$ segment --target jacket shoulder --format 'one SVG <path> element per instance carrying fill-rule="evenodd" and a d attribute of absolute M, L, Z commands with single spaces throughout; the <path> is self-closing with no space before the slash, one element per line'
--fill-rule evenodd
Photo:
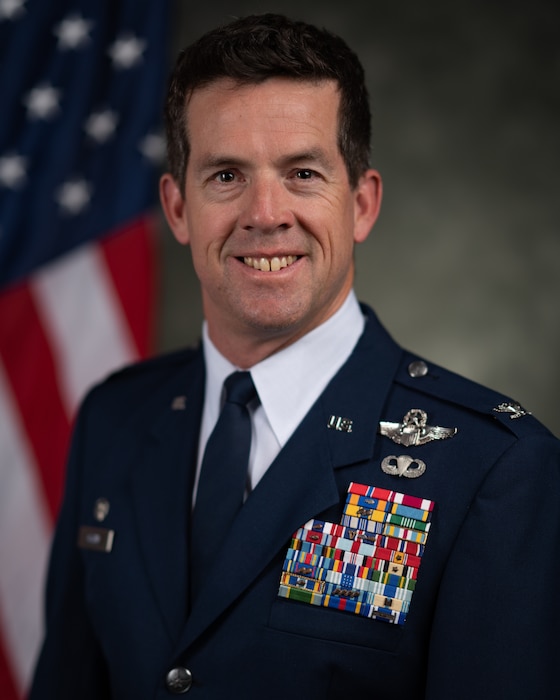
<path fill-rule="evenodd" d="M 166 386 L 171 392 L 184 385 L 191 372 L 196 366 L 199 359 L 202 366 L 202 351 L 198 348 L 187 348 L 157 356 L 126 366 L 112 373 L 89 391 L 82 405 L 82 411 L 94 407 L 114 414 L 120 407 L 130 411 L 163 393 L 167 393 Z"/>
<path fill-rule="evenodd" d="M 491 425 L 500 426 L 518 438 L 539 434 L 552 436 L 551 432 L 527 410 L 512 398 L 409 352 L 405 351 L 395 379 L 398 384 L 410 390 L 465 410 Z"/>
<path fill-rule="evenodd" d="M 113 384 L 138 381 L 152 377 L 160 377 L 171 374 L 187 365 L 199 355 L 200 347 L 190 347 L 154 356 L 123 367 L 111 373 L 101 384 Z"/>

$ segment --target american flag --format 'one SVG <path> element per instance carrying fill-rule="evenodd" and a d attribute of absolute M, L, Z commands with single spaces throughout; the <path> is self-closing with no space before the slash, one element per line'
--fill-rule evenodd
<path fill-rule="evenodd" d="M 167 0 L 0 0 L 0 603 L 0 699 L 13 700 L 25 697 L 42 635 L 42 601 L 45 570 L 51 535 L 61 496 L 68 439 L 75 411 L 87 388 L 114 369 L 148 353 L 151 341 L 151 314 L 154 302 L 156 178 L 164 151 L 160 117 L 167 70 Z"/>

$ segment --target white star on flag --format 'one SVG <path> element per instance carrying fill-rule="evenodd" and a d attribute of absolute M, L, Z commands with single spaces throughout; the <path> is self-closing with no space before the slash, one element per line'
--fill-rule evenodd
<path fill-rule="evenodd" d="M 15 154 L 12 154 L 0 157 L 0 184 L 10 189 L 17 189 L 25 182 L 27 175 L 27 159 L 22 156 Z"/>
<path fill-rule="evenodd" d="M 113 111 L 108 109 L 103 111 L 92 113 L 86 121 L 84 128 L 89 137 L 99 143 L 103 143 L 109 140 L 114 134 L 118 121 L 118 115 Z"/>
<path fill-rule="evenodd" d="M 6 19 L 10 20 L 15 19 L 26 12 L 26 8 L 24 6 L 26 0 L 0 0 L 0 20 Z"/>
<path fill-rule="evenodd" d="M 56 200 L 65 214 L 76 215 L 83 211 L 90 201 L 92 194 L 92 188 L 90 184 L 83 179 L 67 180 L 57 191 L 56 196 Z"/>
<path fill-rule="evenodd" d="M 24 98 L 24 103 L 28 109 L 29 117 L 35 119 L 49 119 L 59 111 L 59 103 L 61 92 L 49 84 L 43 84 L 32 89 Z"/>
<path fill-rule="evenodd" d="M 76 14 L 71 14 L 64 19 L 54 28 L 53 32 L 58 38 L 58 45 L 61 50 L 74 49 L 80 48 L 90 42 L 91 39 L 89 33 L 95 24 Z"/>
<path fill-rule="evenodd" d="M 139 149 L 143 156 L 151 162 L 158 165 L 164 162 L 166 146 L 164 137 L 160 134 L 156 133 L 148 133 L 142 140 L 139 145 Z"/>
<path fill-rule="evenodd" d="M 116 69 L 128 69 L 139 63 L 142 59 L 142 55 L 146 48 L 146 42 L 131 34 L 121 34 L 111 46 L 108 53 L 111 58 Z"/>

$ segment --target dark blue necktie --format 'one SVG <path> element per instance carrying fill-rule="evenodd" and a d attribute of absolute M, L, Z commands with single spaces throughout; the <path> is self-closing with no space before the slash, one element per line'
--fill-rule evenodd
<path fill-rule="evenodd" d="M 249 456 L 251 441 L 251 422 L 247 405 L 257 396 L 250 372 L 234 372 L 225 381 L 225 401 L 217 423 L 207 442 L 202 462 L 195 504 L 191 524 L 191 595 L 193 600 L 198 596 L 206 575 L 213 565 L 221 544 L 233 521 L 242 506 L 247 482 Z"/>

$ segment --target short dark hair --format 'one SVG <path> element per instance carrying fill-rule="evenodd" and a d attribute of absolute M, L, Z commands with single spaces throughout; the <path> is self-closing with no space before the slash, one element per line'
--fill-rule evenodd
<path fill-rule="evenodd" d="M 355 188 L 360 177 L 369 166 L 371 123 L 369 103 L 363 68 L 357 56 L 340 37 L 328 31 L 303 22 L 292 20 L 282 15 L 268 13 L 240 18 L 207 33 L 190 46 L 180 52 L 171 76 L 165 109 L 168 162 L 169 170 L 176 181 L 183 187 L 190 148 L 185 113 L 187 101 L 193 91 L 223 78 L 229 78 L 241 84 L 257 84 L 275 76 L 304 81 L 335 80 L 340 92 L 338 139 L 339 147 L 346 166 L 351 186 Z"/>

